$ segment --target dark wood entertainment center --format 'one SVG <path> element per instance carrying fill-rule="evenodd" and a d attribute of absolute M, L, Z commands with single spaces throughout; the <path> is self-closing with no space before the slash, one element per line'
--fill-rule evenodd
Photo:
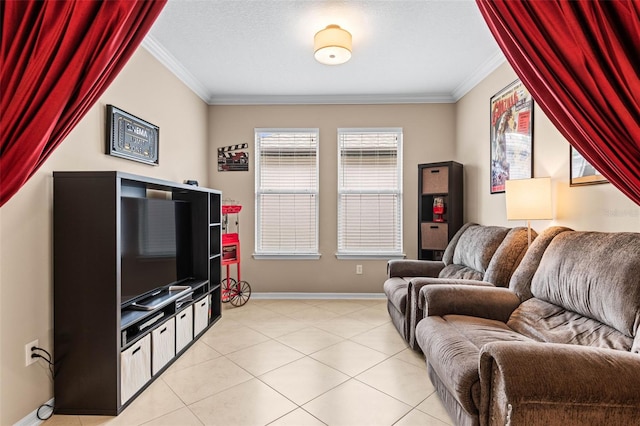
<path fill-rule="evenodd" d="M 221 317 L 221 291 L 220 287 L 221 259 L 221 191 L 113 171 L 91 172 L 54 172 L 54 368 L 55 412 L 61 414 L 117 415 L 198 338 Z M 188 203 L 190 215 L 189 256 L 190 277 L 172 286 L 165 286 L 121 304 L 121 203 L 123 198 L 164 199 Z"/>

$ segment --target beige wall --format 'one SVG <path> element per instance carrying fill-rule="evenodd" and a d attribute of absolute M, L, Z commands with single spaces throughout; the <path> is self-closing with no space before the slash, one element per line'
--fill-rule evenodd
<path fill-rule="evenodd" d="M 249 281 L 257 292 L 380 293 L 386 262 L 379 260 L 360 261 L 336 259 L 337 171 L 336 128 L 341 127 L 402 127 L 404 131 L 404 247 L 408 258 L 416 258 L 417 232 L 417 164 L 453 160 L 465 165 L 465 219 L 485 224 L 514 226 L 521 224 L 506 221 L 504 194 L 489 194 L 489 144 L 488 105 L 490 97 L 517 77 L 506 63 L 455 104 L 385 105 L 250 106 L 207 106 L 144 50 L 140 48 L 115 82 L 38 172 L 0 211 L 0 424 L 13 424 L 52 397 L 52 385 L 46 368 L 42 362 L 24 368 L 24 345 L 37 338 L 45 349 L 52 350 L 52 170 L 118 170 L 175 181 L 193 179 L 223 191 L 224 197 L 235 199 L 245 207 L 240 216 L 243 278 Z M 253 260 L 254 228 L 253 131 L 254 127 L 318 127 L 320 131 L 320 250 L 323 257 L 317 261 L 295 261 Z M 533 226 L 540 230 L 552 223 L 587 230 L 618 231 L 640 231 L 640 209 L 610 184 L 569 188 L 568 144 L 536 107 L 534 122 L 534 176 L 552 176 L 556 220 L 534 222 Z M 160 166 L 154 167 L 104 155 L 105 105 L 110 103 L 160 126 Z M 216 147 L 248 142 L 251 162 L 249 172 L 216 172 Z M 355 275 L 355 264 L 364 265 L 364 275 Z"/>
<path fill-rule="evenodd" d="M 145 50 L 139 48 L 136 54 L 98 102 L 38 171 L 26 184 L 0 211 L 0 260 L 0 425 L 14 424 L 53 396 L 53 389 L 48 370 L 43 361 L 24 367 L 24 345 L 38 338 L 42 348 L 52 351 L 52 314 L 52 170 L 118 170 L 180 182 L 189 178 L 205 183 L 207 179 L 207 105 L 194 94 Z M 105 155 L 105 104 L 111 104 L 160 126 L 160 165 L 156 167 Z M 87 285 L 91 285 L 91 277 L 87 277 Z"/>
<path fill-rule="evenodd" d="M 609 231 L 640 231 L 640 207 L 632 202 L 611 184 L 576 187 L 569 187 L 569 145 L 536 104 L 534 111 L 534 177 L 551 177 L 555 219 L 551 221 L 534 221 L 531 226 L 538 231 L 550 225 L 563 225 L 578 230 Z M 524 222 L 510 222 L 506 220 L 505 194 L 490 194 L 489 185 L 489 101 L 492 96 L 517 78 L 509 64 L 505 63 L 460 100 L 456 106 L 457 160 L 465 165 L 465 208 L 466 220 L 484 224 L 514 226 L 526 225 Z"/>
<path fill-rule="evenodd" d="M 386 260 L 338 260 L 335 256 L 337 248 L 337 127 L 403 127 L 404 233 L 404 248 L 408 257 L 416 258 L 417 246 L 417 164 L 452 160 L 455 156 L 455 104 L 421 104 L 416 105 L 302 105 L 280 106 L 214 106 L 210 108 L 209 132 L 211 145 L 209 186 L 223 191 L 223 197 L 239 201 L 244 206 L 240 216 L 240 234 L 242 257 L 242 278 L 250 283 L 254 292 L 382 293 L 381 287 L 386 271 Z M 254 248 L 254 128 L 320 128 L 319 150 L 320 172 L 319 242 L 320 260 L 253 260 L 252 255 Z M 218 172 L 216 166 L 216 148 L 241 143 L 249 143 L 250 172 Z M 363 265 L 363 275 L 355 275 L 357 263 Z"/>

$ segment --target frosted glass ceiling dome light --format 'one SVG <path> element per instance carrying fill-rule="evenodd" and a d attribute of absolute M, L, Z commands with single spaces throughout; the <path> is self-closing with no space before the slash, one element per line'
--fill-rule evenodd
<path fill-rule="evenodd" d="M 330 65 L 338 65 L 346 62 L 351 58 L 352 50 L 352 35 L 347 31 L 336 25 L 328 25 L 326 28 L 316 33 L 314 39 L 314 56 L 317 61 L 323 64 Z"/>

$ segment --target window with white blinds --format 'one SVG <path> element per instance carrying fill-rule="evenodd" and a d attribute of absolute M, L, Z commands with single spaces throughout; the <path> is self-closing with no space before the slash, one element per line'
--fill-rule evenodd
<path fill-rule="evenodd" d="M 373 128 L 371 129 L 338 129 L 338 258 L 361 257 L 385 257 L 402 255 L 402 128 Z"/>
<path fill-rule="evenodd" d="M 256 175 L 255 189 L 256 207 L 256 219 L 255 258 L 290 257 L 318 258 L 318 129 L 255 129 Z"/>

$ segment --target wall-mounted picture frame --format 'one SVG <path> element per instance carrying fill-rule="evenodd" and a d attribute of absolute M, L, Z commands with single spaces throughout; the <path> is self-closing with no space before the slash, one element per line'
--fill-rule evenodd
<path fill-rule="evenodd" d="M 610 182 L 602 175 L 576 150 L 570 145 L 570 187 L 608 183 Z"/>
<path fill-rule="evenodd" d="M 218 172 L 233 171 L 249 171 L 249 154 L 247 151 L 248 147 L 248 143 L 237 144 L 217 148 L 218 160 Z"/>
<path fill-rule="evenodd" d="M 139 118 L 112 105 L 107 105 L 107 117 L 106 154 L 152 165 L 159 166 L 159 127 Z"/>
<path fill-rule="evenodd" d="M 490 194 L 505 192 L 505 180 L 525 179 L 533 177 L 533 116 L 534 104 L 531 95 L 520 80 L 516 80 L 490 98 Z"/>

